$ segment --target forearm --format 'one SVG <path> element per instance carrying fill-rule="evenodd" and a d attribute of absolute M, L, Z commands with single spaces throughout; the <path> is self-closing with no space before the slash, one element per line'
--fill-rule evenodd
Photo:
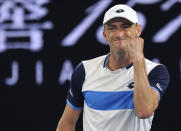
<path fill-rule="evenodd" d="M 57 129 L 55 130 L 58 131 L 75 131 L 75 124 L 64 122 L 60 122 L 58 125 Z"/>
<path fill-rule="evenodd" d="M 63 114 L 58 124 L 57 130 L 55 131 L 75 131 L 75 129 L 76 123 L 78 119 L 81 112 L 81 110 L 75 110 L 72 108 L 71 108 L 67 103 Z"/>
<path fill-rule="evenodd" d="M 144 58 L 144 56 L 142 56 L 137 58 L 133 61 L 134 69 L 134 104 L 137 116 L 143 118 L 151 116 L 154 110 L 154 101 L 152 89 L 150 86 L 147 75 L 146 70 Z"/>

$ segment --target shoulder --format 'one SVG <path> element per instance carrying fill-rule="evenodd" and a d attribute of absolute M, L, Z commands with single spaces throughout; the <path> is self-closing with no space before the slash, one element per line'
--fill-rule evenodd
<path fill-rule="evenodd" d="M 169 73 L 166 66 L 165 65 L 152 62 L 153 61 L 145 60 L 148 62 L 145 62 L 148 70 L 149 70 L 148 74 L 148 78 L 151 86 L 157 88 L 162 96 L 162 94 L 163 94 L 166 89 L 168 85 L 170 80 L 169 75 Z"/>
<path fill-rule="evenodd" d="M 149 75 L 151 72 L 160 71 L 168 72 L 167 67 L 165 65 L 158 63 L 156 63 L 147 59 L 145 59 L 146 68 Z"/>
<path fill-rule="evenodd" d="M 169 81 L 169 74 L 168 70 L 166 66 L 162 64 L 160 64 L 156 66 L 149 72 L 148 77 L 152 79 L 155 78 L 159 79 L 158 78 L 161 80 L 166 79 L 164 80 Z"/>
<path fill-rule="evenodd" d="M 147 73 L 147 74 L 154 68 L 159 65 L 161 64 L 157 63 L 156 63 L 152 61 L 145 58 L 145 62 Z"/>
<path fill-rule="evenodd" d="M 167 74 L 168 74 L 168 71 L 166 66 L 162 64 L 153 62 L 153 61 L 146 59 L 145 60 L 146 68 L 148 76 L 150 73 L 157 72 L 163 72 Z"/>
<path fill-rule="evenodd" d="M 85 75 L 85 69 L 82 62 L 78 64 L 75 68 L 72 75 L 71 80 L 72 82 L 81 81 L 79 80 L 84 81 Z"/>
<path fill-rule="evenodd" d="M 92 59 L 86 60 L 83 61 L 78 64 L 75 68 L 73 74 L 73 76 L 77 77 L 78 76 L 85 76 L 85 73 L 90 69 L 96 68 L 98 64 L 99 65 L 102 65 L 103 66 L 104 61 L 107 55 L 102 55 L 104 56 L 100 56 Z"/>
<path fill-rule="evenodd" d="M 162 65 L 160 65 L 156 66 L 149 74 L 148 77 L 150 84 L 150 86 L 156 88 L 159 92 L 159 93 L 161 97 L 167 88 L 169 84 L 170 78 L 169 79 L 169 74 L 166 67 Z"/>
<path fill-rule="evenodd" d="M 88 70 L 94 67 L 103 66 L 104 65 L 104 61 L 105 61 L 107 55 L 102 55 L 104 56 L 100 56 L 92 59 L 82 61 L 82 62 L 84 66 L 85 70 Z"/>

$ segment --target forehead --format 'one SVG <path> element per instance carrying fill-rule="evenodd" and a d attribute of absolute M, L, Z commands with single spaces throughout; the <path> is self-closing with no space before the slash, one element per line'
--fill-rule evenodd
<path fill-rule="evenodd" d="M 129 26 L 133 25 L 133 23 L 126 19 L 125 18 L 117 17 L 118 18 L 114 18 L 110 20 L 106 23 L 104 24 L 107 25 L 111 25 L 111 24 L 116 22 L 120 22 L 120 24 L 122 24 L 131 25 Z"/>

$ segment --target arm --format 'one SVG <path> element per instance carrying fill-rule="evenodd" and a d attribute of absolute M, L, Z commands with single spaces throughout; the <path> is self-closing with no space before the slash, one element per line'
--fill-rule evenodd
<path fill-rule="evenodd" d="M 162 66 L 163 67 L 157 67 L 151 74 L 150 72 L 148 77 L 147 74 L 145 64 L 143 49 L 144 45 L 144 41 L 143 39 L 139 37 L 141 33 L 141 25 L 137 25 L 136 28 L 136 37 L 132 36 L 130 42 L 127 46 L 128 51 L 128 55 L 132 61 L 133 62 L 134 72 L 134 104 L 137 117 L 144 118 L 150 117 L 157 108 L 159 103 L 159 95 L 161 96 L 164 92 L 168 85 L 169 81 L 169 75 L 166 68 Z M 161 85 L 160 86 L 158 89 L 157 85 L 158 86 L 157 84 Z M 151 88 L 151 86 L 157 89 L 158 90 Z M 148 79 L 149 76 L 149 81 Z"/>
<path fill-rule="evenodd" d="M 56 131 L 75 131 L 75 129 L 76 123 L 78 119 L 81 112 L 81 110 L 76 110 L 72 108 L 71 108 L 67 103 L 63 114 L 60 120 L 57 128 Z"/>
<path fill-rule="evenodd" d="M 139 57 L 133 61 L 134 69 L 134 86 L 135 84 L 134 91 L 134 103 L 137 116 L 141 118 L 146 118 L 151 116 L 158 106 L 159 100 L 159 96 L 158 92 L 150 87 L 150 83 L 149 83 L 147 75 L 146 70 L 145 64 L 144 57 Z"/>
<path fill-rule="evenodd" d="M 67 95 L 67 103 L 63 114 L 60 120 L 56 131 L 73 131 L 75 130 L 75 126 L 78 118 L 79 118 L 80 113 L 81 113 L 84 101 L 84 99 L 82 93 L 82 87 L 85 77 L 85 71 L 82 63 L 75 68 L 75 69 L 72 75 L 71 81 L 70 84 L 70 88 Z"/>
<path fill-rule="evenodd" d="M 137 117 L 144 118 L 150 117 L 158 106 L 159 100 L 159 95 L 157 91 L 151 88 L 150 83 L 149 83 L 145 65 L 145 63 L 143 49 L 144 45 L 144 41 L 141 37 L 140 39 L 139 35 L 137 36 L 132 38 L 130 44 L 128 44 L 128 51 L 131 61 L 132 59 L 134 70 L 134 104 Z"/>

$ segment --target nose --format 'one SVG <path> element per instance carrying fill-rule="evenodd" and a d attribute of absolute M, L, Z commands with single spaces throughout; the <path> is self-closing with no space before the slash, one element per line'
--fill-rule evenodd
<path fill-rule="evenodd" d="M 127 35 L 127 31 L 123 29 L 117 29 L 115 33 L 117 34 L 115 34 L 116 38 L 123 39 L 125 39 Z"/>

